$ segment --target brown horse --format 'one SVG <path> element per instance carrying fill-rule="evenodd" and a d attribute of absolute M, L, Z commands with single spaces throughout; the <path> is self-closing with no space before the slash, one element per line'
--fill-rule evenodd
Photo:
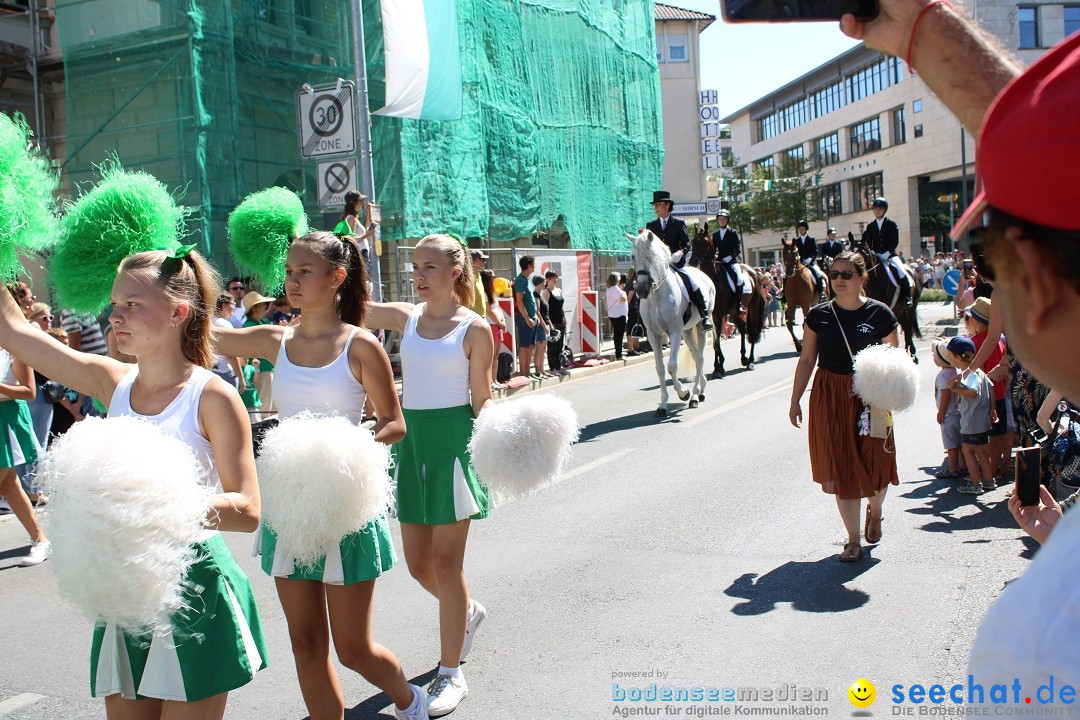
<path fill-rule="evenodd" d="M 917 309 L 923 288 L 921 278 L 906 265 L 904 267 L 912 288 L 912 303 L 911 308 L 900 302 L 898 292 L 889 277 L 889 271 L 875 254 L 860 241 L 854 251 L 862 255 L 867 267 L 867 275 L 866 292 L 867 296 L 890 307 L 904 333 L 904 347 L 912 357 L 913 362 L 918 363 L 914 339 L 922 337 L 917 318 Z"/>
<path fill-rule="evenodd" d="M 786 324 L 797 351 L 802 352 L 802 341 L 796 337 L 793 329 L 796 308 L 802 308 L 803 319 L 817 299 L 814 278 L 810 270 L 799 262 L 799 256 L 794 240 L 790 241 L 784 239 L 782 243 L 782 259 L 785 270 L 785 277 L 783 287 L 783 293 L 786 304 L 785 316 Z"/>
<path fill-rule="evenodd" d="M 746 264 L 739 265 L 749 281 L 750 299 L 747 306 L 745 318 L 739 316 L 737 311 L 741 298 L 731 290 L 727 274 L 715 260 L 715 250 L 706 225 L 698 227 L 691 245 L 691 264 L 696 266 L 713 281 L 716 288 L 716 303 L 712 312 L 715 329 L 713 333 L 714 365 L 713 375 L 718 378 L 725 376 L 724 359 L 721 347 L 720 334 L 725 318 L 730 315 L 741 338 L 741 365 L 749 370 L 755 369 L 755 346 L 760 341 L 765 321 L 765 300 L 761 293 L 761 278 L 755 270 Z M 746 348 L 748 339 L 750 344 L 749 355 Z"/>

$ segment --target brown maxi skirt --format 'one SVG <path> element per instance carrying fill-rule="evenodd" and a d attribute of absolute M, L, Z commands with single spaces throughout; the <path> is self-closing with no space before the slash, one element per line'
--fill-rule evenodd
<path fill-rule="evenodd" d="M 852 393 L 852 376 L 836 374 L 819 367 L 814 376 L 810 400 L 807 431 L 813 480 L 821 485 L 823 491 L 843 499 L 856 499 L 869 497 L 890 484 L 897 485 L 898 480 L 893 430 L 890 426 L 884 439 L 858 435 L 858 419 L 864 403 Z"/>

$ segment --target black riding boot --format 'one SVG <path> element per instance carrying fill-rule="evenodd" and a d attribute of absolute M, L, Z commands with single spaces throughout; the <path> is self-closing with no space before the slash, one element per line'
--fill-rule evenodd
<path fill-rule="evenodd" d="M 910 281 L 906 273 L 899 279 L 900 297 L 900 303 L 908 307 L 911 307 L 913 303 L 913 295 Z"/>
<path fill-rule="evenodd" d="M 743 284 L 737 284 L 735 291 L 736 295 L 739 299 L 737 314 L 741 316 L 745 316 L 747 312 L 747 309 L 741 299 L 747 294 Z"/>
<path fill-rule="evenodd" d="M 709 331 L 713 329 L 712 321 L 706 307 L 703 295 L 699 288 L 695 288 L 690 294 L 690 300 L 697 309 L 702 317 L 702 326 L 705 331 Z"/>
<path fill-rule="evenodd" d="M 824 290 L 824 280 L 821 278 L 816 278 L 816 288 L 818 293 L 818 297 L 820 302 L 826 302 L 828 298 L 827 297 Z"/>

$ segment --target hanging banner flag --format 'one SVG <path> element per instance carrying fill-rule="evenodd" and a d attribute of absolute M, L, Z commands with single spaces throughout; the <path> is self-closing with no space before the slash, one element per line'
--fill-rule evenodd
<path fill-rule="evenodd" d="M 381 115 L 432 120 L 459 120 L 462 112 L 462 79 L 456 8 L 456 0 L 380 0 L 384 40 L 386 76 L 386 106 L 374 112 Z"/>

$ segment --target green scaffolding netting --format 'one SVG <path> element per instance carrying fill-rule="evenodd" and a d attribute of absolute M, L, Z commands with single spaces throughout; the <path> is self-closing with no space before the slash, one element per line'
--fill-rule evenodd
<path fill-rule="evenodd" d="M 575 248 L 613 249 L 627 246 L 622 232 L 640 226 L 649 214 L 649 191 L 659 187 L 663 154 L 659 88 L 652 0 L 457 0 L 464 89 L 463 118 L 455 122 L 435 122 L 373 117 L 374 163 L 377 193 L 384 207 L 384 236 L 396 239 L 418 237 L 435 230 L 452 229 L 465 235 L 507 242 L 562 221 Z M 364 0 L 365 32 L 372 108 L 383 105 L 384 73 L 378 0 Z"/>
<path fill-rule="evenodd" d="M 439 123 L 373 117 L 373 147 L 376 194 L 383 207 L 383 239 L 403 240 L 446 229 L 496 242 L 511 242 L 537 230 L 564 225 L 575 247 L 625 248 L 622 232 L 639 226 L 648 215 L 648 193 L 659 184 L 663 151 L 652 0 L 458 0 L 465 102 L 461 121 Z M 301 192 L 313 226 L 333 226 L 334 214 L 319 211 L 314 162 L 300 160 L 294 95 L 300 87 L 353 77 L 350 3 L 343 0 L 56 0 L 56 14 L 66 68 L 67 173 L 74 184 L 96 180 L 95 165 L 114 153 L 126 167 L 148 170 L 177 192 L 180 202 L 196 209 L 189 226 L 193 239 L 220 267 L 229 268 L 225 232 L 226 216 L 246 194 L 276 184 Z M 382 105 L 384 72 L 378 0 L 363 0 L 372 108 Z"/>

